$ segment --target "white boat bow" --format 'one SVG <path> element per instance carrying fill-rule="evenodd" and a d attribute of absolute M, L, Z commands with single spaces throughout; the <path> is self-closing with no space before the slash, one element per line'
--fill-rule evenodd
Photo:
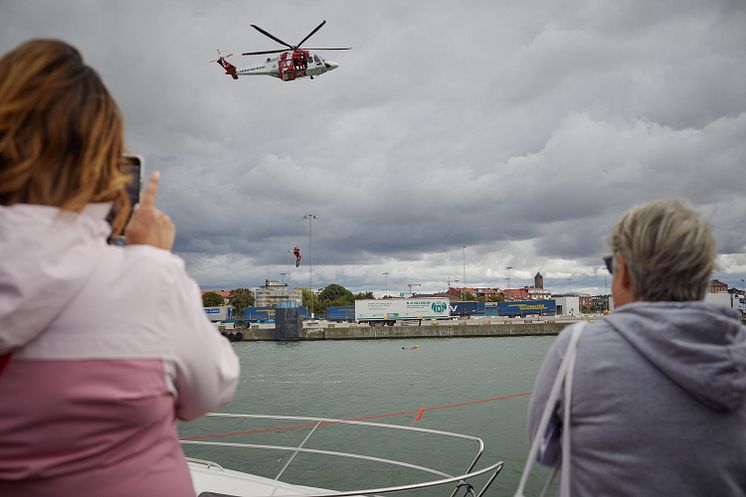
<path fill-rule="evenodd" d="M 220 413 L 212 413 L 210 417 L 255 420 L 301 421 L 308 423 L 310 431 L 298 446 L 289 446 L 188 439 L 182 440 L 182 444 L 279 451 L 291 453 L 274 479 L 225 468 L 217 463 L 200 459 L 187 458 L 196 494 L 202 497 L 329 497 L 375 496 L 408 490 L 434 487 L 450 484 L 455 486 L 449 496 L 454 497 L 460 495 L 478 497 L 483 495 L 502 469 L 504 463 L 500 461 L 478 470 L 473 470 L 484 451 L 484 443 L 480 438 L 469 435 L 417 427 L 327 418 Z M 435 469 L 413 463 L 358 453 L 352 453 L 305 447 L 308 442 L 321 425 L 353 425 L 365 428 L 378 428 L 421 433 L 437 437 L 446 437 L 464 440 L 477 444 L 476 454 L 461 475 L 451 475 Z M 283 482 L 281 478 L 299 453 L 315 454 L 367 461 L 373 463 L 408 468 L 434 475 L 435 479 L 403 485 L 342 491 Z M 468 482 L 479 475 L 489 475 L 482 488 L 478 490 Z"/>

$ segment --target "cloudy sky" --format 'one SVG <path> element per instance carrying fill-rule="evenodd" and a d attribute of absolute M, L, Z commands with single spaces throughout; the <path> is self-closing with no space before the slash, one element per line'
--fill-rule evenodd
<path fill-rule="evenodd" d="M 404 291 L 411 282 L 428 291 L 444 290 L 449 278 L 472 286 L 524 286 L 539 269 L 554 291 L 602 291 L 609 284 L 600 257 L 608 252 L 606 241 L 615 221 L 633 204 L 672 194 L 690 200 L 713 225 L 721 254 L 716 277 L 738 287 L 746 274 L 746 4 L 739 0 L 646 0 L 334 1 L 52 1 L 0 0 L 0 51 L 5 52 L 30 37 L 58 37 L 75 45 L 103 78 L 124 112 L 129 147 L 145 156 L 148 170 L 159 169 L 163 176 L 159 204 L 177 223 L 176 252 L 186 260 L 190 274 L 205 288 L 255 287 L 270 278 L 308 287 L 311 256 L 314 288 L 337 282 L 353 290 Z M 316 79 L 287 82 L 264 76 L 232 80 L 211 60 L 218 49 L 237 54 L 230 60 L 240 67 L 255 65 L 261 57 L 241 57 L 239 52 L 279 48 L 249 26 L 254 23 L 291 44 L 299 41 L 325 18 L 327 24 L 308 42 L 308 46 L 353 46 L 352 51 L 321 53 L 341 67 Z M 304 253 L 303 265 L 296 270 L 289 250 L 298 245 Z M 307 214 L 315 214 L 310 247 Z"/>

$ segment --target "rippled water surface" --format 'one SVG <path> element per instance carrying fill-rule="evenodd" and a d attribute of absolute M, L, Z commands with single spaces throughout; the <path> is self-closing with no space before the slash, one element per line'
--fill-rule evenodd
<path fill-rule="evenodd" d="M 371 421 L 451 431 L 481 437 L 488 446 L 478 468 L 501 459 L 506 466 L 486 495 L 505 496 L 514 493 L 527 452 L 526 431 L 527 396 L 502 397 L 530 392 L 539 366 L 554 337 L 491 337 L 454 339 L 325 341 L 313 342 L 247 342 L 234 345 L 242 365 L 241 380 L 234 400 L 222 412 L 328 417 L 345 419 L 371 417 Z M 397 459 L 434 468 L 450 474 L 462 473 L 471 461 L 475 446 L 467 442 L 436 439 L 420 435 L 383 430 L 334 425 L 320 427 L 309 442 L 308 447 L 366 454 Z M 360 461 L 348 461 L 329 456 L 299 455 L 285 474 L 283 480 L 334 489 L 352 489 L 395 485 L 436 478 L 416 471 Z M 304 425 L 300 422 L 209 419 L 181 425 L 182 437 L 254 431 L 250 433 L 220 437 L 213 440 L 296 446 L 308 434 L 310 427 L 277 430 L 281 427 Z M 274 477 L 287 459 L 289 453 L 260 451 L 219 447 L 185 446 L 186 455 L 213 460 L 233 469 Z M 453 486 L 426 491 L 412 492 L 397 495 L 449 496 Z M 421 419 L 414 422 L 424 403 L 425 409 Z M 543 472 L 536 479 L 535 485 L 547 474 Z"/>

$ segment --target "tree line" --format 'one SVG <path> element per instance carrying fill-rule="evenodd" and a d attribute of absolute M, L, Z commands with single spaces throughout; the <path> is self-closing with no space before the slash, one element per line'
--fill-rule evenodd
<path fill-rule="evenodd" d="M 354 301 L 358 299 L 371 299 L 375 298 L 371 291 L 365 292 L 354 293 L 339 284 L 330 284 L 322 289 L 318 293 L 308 289 L 302 289 L 302 305 L 306 306 L 309 310 L 317 315 L 323 315 L 327 307 L 334 306 L 349 306 L 354 305 Z"/>
<path fill-rule="evenodd" d="M 317 292 L 307 289 L 302 289 L 302 305 L 306 307 L 317 316 L 323 316 L 327 307 L 332 306 L 353 306 L 356 299 L 371 299 L 375 298 L 371 291 L 354 293 L 339 284 L 330 284 Z M 254 306 L 255 300 L 254 292 L 247 288 L 239 288 L 230 291 L 229 301 L 233 311 L 233 315 L 237 317 L 243 315 L 243 310 L 247 307 Z M 225 299 L 217 293 L 211 291 L 203 294 L 203 303 L 204 307 L 221 306 L 225 304 Z M 468 292 L 463 295 L 463 300 L 474 300 L 485 301 L 484 296 L 477 296 Z M 501 301 L 503 296 L 498 294 L 486 300 L 492 301 Z"/>
<path fill-rule="evenodd" d="M 229 298 L 232 310 L 234 316 L 242 316 L 244 308 L 254 306 L 255 300 L 254 292 L 247 288 L 238 288 L 230 291 Z M 221 306 L 225 304 L 225 298 L 216 292 L 212 291 L 203 293 L 202 298 L 204 307 L 210 307 Z"/>
<path fill-rule="evenodd" d="M 356 299 L 374 299 L 372 291 L 355 293 L 338 284 L 330 284 L 317 292 L 307 289 L 302 289 L 302 305 L 307 307 L 309 311 L 322 316 L 328 306 L 346 306 L 353 305 Z M 244 308 L 255 306 L 255 295 L 249 288 L 239 288 L 230 291 L 229 300 L 234 316 L 242 316 Z M 223 306 L 226 299 L 216 292 L 209 291 L 202 295 L 204 307 Z"/>

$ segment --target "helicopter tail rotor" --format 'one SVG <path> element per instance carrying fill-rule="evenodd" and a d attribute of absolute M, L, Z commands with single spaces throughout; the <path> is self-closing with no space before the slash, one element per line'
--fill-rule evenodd
<path fill-rule="evenodd" d="M 211 60 L 210 63 L 216 63 L 214 62 L 220 63 L 221 59 L 226 59 L 234 55 L 233 53 L 228 54 L 226 55 L 222 55 L 219 49 L 216 49 L 218 54 L 218 58 L 216 59 Z"/>
<path fill-rule="evenodd" d="M 211 63 L 217 63 L 225 70 L 225 74 L 230 75 L 233 79 L 238 80 L 237 67 L 226 60 L 226 59 L 234 55 L 231 53 L 223 56 L 218 48 L 217 52 L 218 54 L 218 58 L 211 61 Z"/>

